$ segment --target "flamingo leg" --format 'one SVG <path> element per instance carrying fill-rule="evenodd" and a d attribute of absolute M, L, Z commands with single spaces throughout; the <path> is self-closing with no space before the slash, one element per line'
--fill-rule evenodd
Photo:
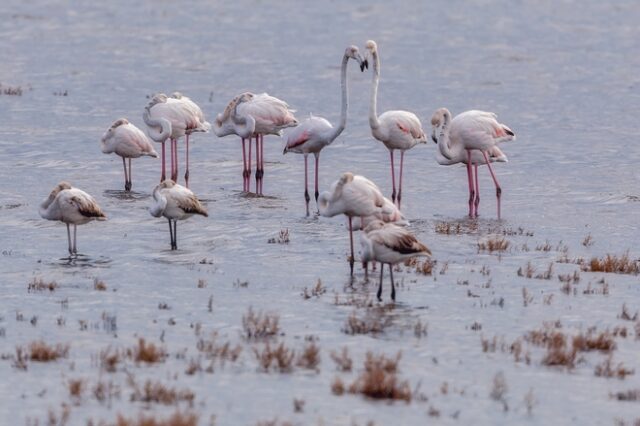
<path fill-rule="evenodd" d="M 168 219 L 170 235 L 170 245 L 172 250 L 173 250 L 174 244 L 173 230 L 171 220 L 172 219 Z"/>
<path fill-rule="evenodd" d="M 250 192 L 250 187 L 251 167 L 251 162 L 252 142 L 252 138 L 251 136 L 249 137 L 248 152 L 247 175 L 247 192 Z"/>
<path fill-rule="evenodd" d="M 479 204 L 480 200 L 479 189 L 478 168 L 478 164 L 474 164 L 475 185 L 475 198 L 474 202 L 475 210 L 475 214 L 476 218 L 478 216 Z"/>
<path fill-rule="evenodd" d="M 392 184 L 392 202 L 395 203 L 396 199 L 396 188 L 394 166 L 394 151 L 390 149 L 389 151 L 390 153 L 391 170 Z"/>
<path fill-rule="evenodd" d="M 381 301 L 382 288 L 383 282 L 383 277 L 384 265 L 385 264 L 381 263 L 380 273 L 380 277 L 379 286 L 377 292 L 377 297 L 378 301 Z"/>
<path fill-rule="evenodd" d="M 246 143 L 245 138 L 242 138 L 242 146 L 243 166 L 243 174 L 242 172 L 243 180 L 243 190 L 244 192 L 248 192 L 247 183 L 247 177 L 248 179 L 247 172 L 246 151 Z"/>
<path fill-rule="evenodd" d="M 319 187 L 318 183 L 319 179 L 318 177 L 319 165 L 319 152 L 315 154 L 315 196 L 316 206 L 319 196 Z"/>
<path fill-rule="evenodd" d="M 174 146 L 174 150 L 175 164 L 172 177 L 172 180 L 177 183 L 178 175 L 178 156 L 177 139 L 173 139 Z"/>
<path fill-rule="evenodd" d="M 67 225 L 68 243 L 68 249 L 70 256 L 73 255 L 73 250 L 71 240 L 70 226 L 67 222 L 66 227 Z"/>
<path fill-rule="evenodd" d="M 498 216 L 498 220 L 500 220 L 501 216 L 501 195 L 502 191 L 500 186 L 498 182 L 486 152 L 482 151 L 483 156 L 489 169 L 490 173 L 496 187 L 497 209 Z"/>
<path fill-rule="evenodd" d="M 128 184 L 129 180 L 128 178 L 126 161 L 125 157 L 122 157 L 124 171 L 125 185 L 125 191 L 129 191 L 130 189 L 129 185 Z"/>
<path fill-rule="evenodd" d="M 184 177 L 185 179 L 185 184 L 188 189 L 189 185 L 189 134 L 186 134 L 185 138 L 186 142 L 186 169 Z"/>
<path fill-rule="evenodd" d="M 256 138 L 256 170 L 255 174 L 256 188 L 256 195 L 259 195 L 259 183 L 260 175 L 259 177 L 260 165 L 260 158 L 259 139 L 259 135 L 257 135 Z"/>
<path fill-rule="evenodd" d="M 165 146 L 165 142 L 162 142 L 162 163 L 161 182 L 163 182 L 166 178 L 166 164 L 165 157 L 166 153 Z"/>
<path fill-rule="evenodd" d="M 392 291 L 391 292 L 391 298 L 395 303 L 395 286 L 393 276 L 393 265 L 391 264 L 389 264 L 389 270 L 391 282 Z"/>
<path fill-rule="evenodd" d="M 176 250 L 177 250 L 177 220 L 174 220 L 173 223 L 173 236 L 174 240 L 173 249 Z"/>
<path fill-rule="evenodd" d="M 351 276 L 353 276 L 354 262 L 354 250 L 353 235 L 352 218 L 353 217 L 349 216 L 349 224 L 350 242 L 350 246 L 351 254 L 349 259 Z"/>
<path fill-rule="evenodd" d="M 264 165 L 264 135 L 259 135 L 260 141 L 260 174 L 259 172 L 260 178 L 259 185 L 260 187 L 259 194 L 263 196 L 263 187 Z"/>
<path fill-rule="evenodd" d="M 77 256 L 77 237 L 76 239 L 77 233 L 77 226 L 75 223 L 73 226 L 73 254 Z"/>
<path fill-rule="evenodd" d="M 308 154 L 304 154 L 305 177 L 305 189 L 304 194 L 306 205 L 306 216 L 309 216 L 309 206 L 310 198 L 308 190 Z"/>
<path fill-rule="evenodd" d="M 128 166 L 129 172 L 128 179 L 129 179 L 128 183 L 129 189 L 128 187 L 129 192 L 132 188 L 132 171 L 131 158 L 129 158 L 128 161 Z"/>
<path fill-rule="evenodd" d="M 398 209 L 400 209 L 401 200 L 402 186 L 403 167 L 404 151 L 405 150 L 401 150 L 400 161 L 399 183 L 397 198 L 397 201 Z"/>
<path fill-rule="evenodd" d="M 471 158 L 471 150 L 467 150 L 467 170 L 469 190 L 469 217 L 474 218 L 474 206 L 475 194 L 473 178 Z"/>

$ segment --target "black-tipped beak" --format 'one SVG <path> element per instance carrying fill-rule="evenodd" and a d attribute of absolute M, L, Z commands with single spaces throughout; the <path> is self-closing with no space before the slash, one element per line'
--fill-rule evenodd
<path fill-rule="evenodd" d="M 368 59 L 364 59 L 364 60 L 361 65 L 360 68 L 361 66 L 361 71 L 364 71 L 364 69 L 368 69 Z"/>
<path fill-rule="evenodd" d="M 432 135 L 431 138 L 433 142 L 437 144 L 438 142 L 438 141 L 434 135 Z"/>

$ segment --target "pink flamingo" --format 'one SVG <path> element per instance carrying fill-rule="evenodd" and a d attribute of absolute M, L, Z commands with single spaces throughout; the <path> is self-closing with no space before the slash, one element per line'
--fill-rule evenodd
<path fill-rule="evenodd" d="M 205 121 L 200 108 L 188 98 L 176 93 L 180 98 L 168 97 L 161 93 L 154 96 L 143 112 L 143 118 L 148 127 L 148 134 L 151 139 L 162 144 L 162 167 L 161 182 L 166 179 L 165 140 L 170 139 L 171 145 L 171 179 L 177 182 L 178 168 L 177 138 L 196 132 L 207 132 L 211 126 Z M 186 184 L 188 187 L 189 170 L 187 162 L 187 170 L 185 176 Z M 188 158 L 188 141 L 187 143 L 187 160 Z"/>
<path fill-rule="evenodd" d="M 396 202 L 396 185 L 394 167 L 394 150 L 400 150 L 400 164 L 397 200 L 398 206 L 400 206 L 402 194 L 402 181 L 404 153 L 419 143 L 426 143 L 427 139 L 419 119 L 414 113 L 398 110 L 386 111 L 378 117 L 377 112 L 377 95 L 380 73 L 380 61 L 376 43 L 370 39 L 365 45 L 373 59 L 373 68 L 372 87 L 369 112 L 369 122 L 373 137 L 384 143 L 390 153 L 392 185 L 393 189 L 391 198 L 394 203 Z"/>
<path fill-rule="evenodd" d="M 325 191 L 319 196 L 318 203 L 320 214 L 325 217 L 331 217 L 341 214 L 347 215 L 349 224 L 350 244 L 351 255 L 349 259 L 351 274 L 353 277 L 353 267 L 355 262 L 353 240 L 353 217 L 361 217 L 361 223 L 364 222 L 363 217 L 382 215 L 393 215 L 394 211 L 385 203 L 385 198 L 377 186 L 373 182 L 362 176 L 347 172 L 342 175 L 340 179 L 333 183 L 329 191 Z"/>
<path fill-rule="evenodd" d="M 478 165 L 486 164 L 496 187 L 497 206 L 498 220 L 501 216 L 501 197 L 502 191 L 491 165 L 492 161 L 506 162 L 507 158 L 497 146 L 500 142 L 516 140 L 515 133 L 507 126 L 497 121 L 497 115 L 491 112 L 472 110 L 464 112 L 451 119 L 451 114 L 447 108 L 439 108 L 430 119 L 433 127 L 432 139 L 438 144 L 439 152 L 436 160 L 441 164 L 449 165 L 462 162 L 466 164 L 470 197 L 469 202 L 469 217 L 477 217 L 479 202 Z"/>
<path fill-rule="evenodd" d="M 346 48 L 342 61 L 341 70 L 341 84 L 342 94 L 341 115 L 338 127 L 334 128 L 330 122 L 324 118 L 312 115 L 289 133 L 283 153 L 291 152 L 303 154 L 305 167 L 305 190 L 304 195 L 306 203 L 306 215 L 309 216 L 309 207 L 310 197 L 308 191 L 308 154 L 313 153 L 315 157 L 315 199 L 317 204 L 319 195 L 318 186 L 318 168 L 320 151 L 325 147 L 332 143 L 342 132 L 346 126 L 348 106 L 348 93 L 347 66 L 349 59 L 353 59 L 358 62 L 362 71 L 364 71 L 365 63 L 356 46 L 351 46 Z"/>
<path fill-rule="evenodd" d="M 243 149 L 243 190 L 248 193 L 250 189 L 251 161 L 251 138 L 256 137 L 256 195 L 262 195 L 262 181 L 264 174 L 264 156 L 263 139 L 265 134 L 281 136 L 284 128 L 298 126 L 298 121 L 287 103 L 266 93 L 256 94 L 246 92 L 237 96 L 228 104 L 223 113 L 217 116 L 214 128 L 216 135 L 220 137 L 235 134 L 241 137 Z M 244 141 L 249 138 L 249 146 L 248 159 Z"/>
<path fill-rule="evenodd" d="M 152 144 L 147 137 L 139 128 L 132 124 L 126 118 L 122 118 L 115 121 L 111 126 L 104 134 L 101 140 L 102 152 L 106 154 L 115 153 L 122 157 L 125 177 L 125 191 L 130 191 L 132 187 L 132 176 L 131 159 L 146 156 L 157 158 L 158 154 L 154 149 Z M 126 157 L 129 161 L 129 166 L 127 171 Z"/>

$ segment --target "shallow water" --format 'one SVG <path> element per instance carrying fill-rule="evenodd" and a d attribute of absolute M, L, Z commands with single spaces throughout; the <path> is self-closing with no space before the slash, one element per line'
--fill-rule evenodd
<path fill-rule="evenodd" d="M 251 424 L 276 418 L 296 424 L 423 424 L 427 418 L 443 423 L 476 424 L 610 424 L 617 418 L 628 422 L 638 417 L 637 402 L 619 402 L 609 394 L 640 387 L 639 373 L 622 379 L 594 377 L 594 370 L 608 355 L 589 351 L 572 370 L 542 366 L 543 349 L 527 345 L 532 363 L 516 362 L 508 351 L 483 352 L 481 339 L 503 338 L 507 345 L 547 321 L 559 320 L 569 335 L 596 325 L 599 330 L 628 327 L 628 338 L 617 337 L 613 361 L 640 372 L 632 322 L 619 319 L 624 302 L 632 314 L 640 309 L 638 276 L 581 272 L 575 296 L 562 293 L 557 274 L 579 270 L 578 264 L 555 263 L 566 252 L 568 258 L 629 254 L 640 258 L 638 143 L 640 124 L 632 114 L 640 109 L 639 5 L 635 2 L 470 1 L 454 5 L 441 0 L 427 4 L 314 3 L 238 1 L 231 4 L 156 2 L 11 2 L 2 10 L 0 84 L 24 89 L 22 96 L 0 95 L 0 162 L 3 283 L 0 289 L 1 354 L 15 354 L 15 348 L 41 338 L 50 343 L 70 343 L 69 357 L 54 363 L 29 362 L 27 372 L 12 367 L 12 360 L 0 360 L 0 423 L 18 424 L 44 420 L 49 410 L 60 413 L 62 403 L 70 403 L 70 424 L 85 424 L 88 419 L 114 422 L 117 414 L 171 413 L 174 407 L 130 401 L 129 373 L 140 386 L 148 377 L 196 394 L 192 409 L 206 425 L 214 415 L 219 424 Z M 346 221 L 304 216 L 302 157 L 282 154 L 282 141 L 265 137 L 264 198 L 242 195 L 240 143 L 235 139 L 199 133 L 192 138 L 191 187 L 209 208 L 210 218 L 195 217 L 178 225 L 178 251 L 170 252 L 166 221 L 148 215 L 149 196 L 158 178 L 159 160 L 145 158 L 133 161 L 133 194 L 124 194 L 121 160 L 100 153 L 99 138 L 114 120 L 124 116 L 143 129 L 141 112 L 153 92 L 179 90 L 200 104 L 210 121 L 240 91 L 268 92 L 289 102 L 302 118 L 310 112 L 339 121 L 339 60 L 347 44 L 362 46 L 367 39 L 377 40 L 383 65 L 378 110 L 401 108 L 416 112 L 427 129 L 432 111 L 446 105 L 454 114 L 472 108 L 494 111 L 517 133 L 518 140 L 503 147 L 510 162 L 494 166 L 503 188 L 503 221 L 497 221 L 493 186 L 486 170 L 481 170 L 481 219 L 467 221 L 465 168 L 437 166 L 433 144 L 417 146 L 406 155 L 403 209 L 418 237 L 430 247 L 437 262 L 432 276 L 418 275 L 408 268 L 394 274 L 399 285 L 396 304 L 387 313 L 390 323 L 383 333 L 351 336 L 342 331 L 351 312 L 363 317 L 366 308 L 343 305 L 352 294 L 356 301 L 375 296 L 377 274 L 366 284 L 360 268 L 353 283 L 348 279 Z M 370 135 L 367 118 L 370 74 L 349 68 L 351 99 L 348 129 L 321 155 L 321 190 L 346 171 L 364 174 L 390 194 L 388 154 Z M 252 348 L 264 346 L 242 338 L 242 319 L 249 307 L 280 315 L 281 341 L 300 352 L 308 335 L 317 339 L 322 359 L 318 373 L 295 367 L 292 373 L 261 372 Z M 64 225 L 40 219 L 37 206 L 57 182 L 64 179 L 94 195 L 110 219 L 78 228 L 79 259 L 67 259 Z M 356 395 L 333 396 L 330 385 L 337 375 L 349 384 L 356 378 L 368 350 L 391 355 L 403 351 L 398 373 L 416 391 L 412 403 L 375 401 Z M 201 324 L 201 337 L 217 330 L 220 337 L 244 348 L 237 362 L 215 367 L 214 373 L 184 374 L 189 360 L 197 357 L 195 326 Z M 170 356 L 162 363 L 146 367 L 127 360 L 113 373 L 101 372 L 96 358 L 106 347 L 130 349 L 140 336 L 165 347 Z M 478 243 L 492 233 L 505 232 L 511 247 L 500 256 L 478 251 Z M 112 381 L 121 391 L 109 404 L 97 400 L 90 390 L 100 381 Z M 329 355 L 347 346 L 355 364 L 353 373 L 339 373 Z M 507 411 L 490 395 L 496 373 L 505 374 Z M 516 273 L 529 262 L 541 273 L 554 262 L 551 280 L 526 279 Z M 59 284 L 55 291 L 28 293 L 27 284 L 36 276 Z M 81 378 L 87 385 L 80 402 L 69 398 L 68 380 Z M 300 294 L 320 279 L 327 293 L 305 300 Z M 582 293 L 603 278 L 608 285 L 608 295 Z M 451 222 L 461 232 L 438 233 L 440 222 Z M 288 228 L 290 243 L 268 243 Z M 293 398 L 306 400 L 303 413 L 293 413 Z M 417 322 L 428 325 L 428 336 L 414 336 Z M 107 291 L 94 291 L 94 278 L 106 282 Z M 529 414 L 524 396 L 532 390 L 534 405 Z M 534 298 L 524 307 L 523 288 Z M 589 233 L 595 244 L 581 244 Z"/>

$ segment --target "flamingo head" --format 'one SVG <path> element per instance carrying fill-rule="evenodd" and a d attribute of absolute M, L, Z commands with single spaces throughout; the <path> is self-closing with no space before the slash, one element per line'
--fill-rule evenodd
<path fill-rule="evenodd" d="M 155 190 L 167 189 L 174 188 L 172 187 L 176 186 L 176 182 L 170 179 L 166 179 L 157 185 L 154 191 L 155 193 Z"/>
<path fill-rule="evenodd" d="M 365 47 L 367 50 L 364 61 L 365 67 L 366 68 L 368 68 L 368 59 L 370 53 L 372 56 L 377 55 L 377 46 L 376 42 L 372 40 L 368 40 L 365 45 Z"/>
<path fill-rule="evenodd" d="M 383 228 L 386 224 L 381 220 L 377 219 L 368 223 L 366 227 L 362 230 L 366 233 Z"/>
<path fill-rule="evenodd" d="M 451 115 L 448 109 L 444 108 L 440 108 L 436 110 L 431 119 L 432 129 L 432 133 L 431 137 L 434 143 L 438 144 L 438 140 L 436 136 L 438 128 L 443 130 L 448 124 L 450 120 Z"/>
<path fill-rule="evenodd" d="M 361 71 L 364 71 L 365 68 L 368 68 L 368 62 L 364 59 L 360 53 L 358 48 L 356 46 L 352 45 L 348 47 L 347 47 L 345 51 L 345 56 L 349 58 L 353 59 L 357 61 L 360 67 Z"/>
<path fill-rule="evenodd" d="M 177 99 L 181 99 L 185 96 L 180 92 L 176 91 L 171 94 L 171 98 Z"/>

